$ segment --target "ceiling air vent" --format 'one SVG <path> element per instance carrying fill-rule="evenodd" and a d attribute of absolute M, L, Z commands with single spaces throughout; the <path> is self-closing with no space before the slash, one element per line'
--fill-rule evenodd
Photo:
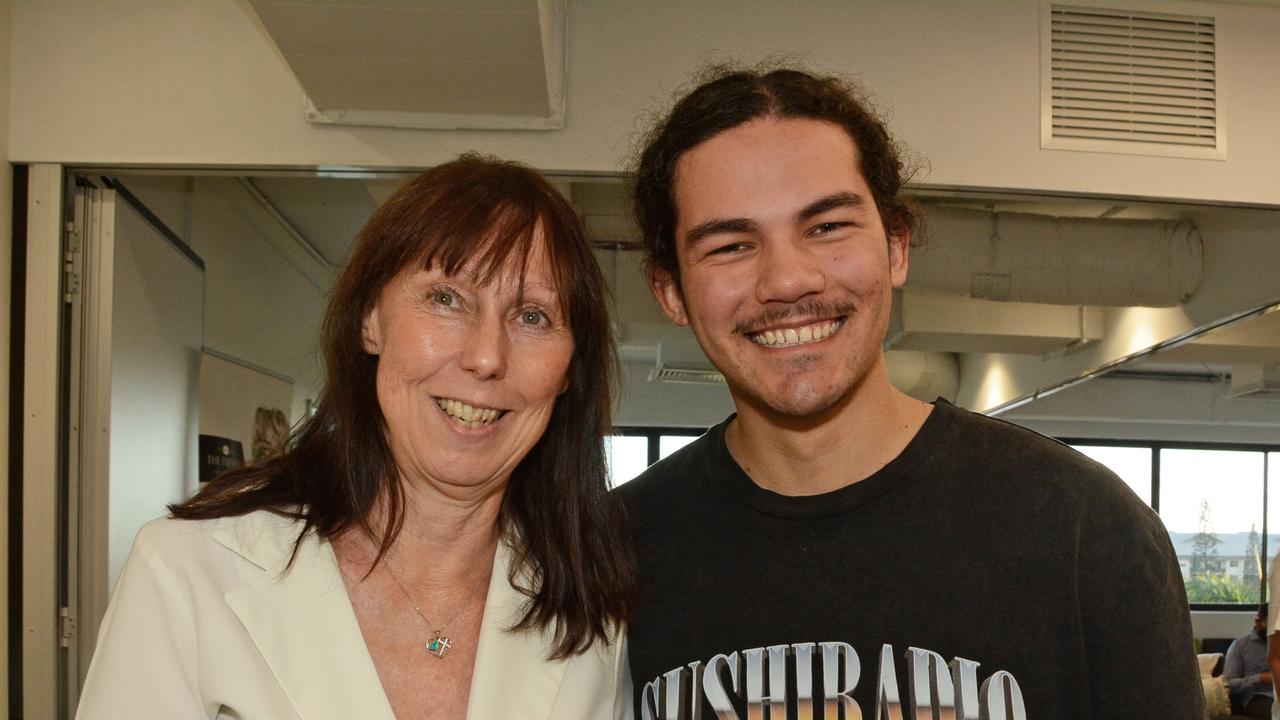
<path fill-rule="evenodd" d="M 1213 15 L 1183 15 L 1103 7 L 1089 7 L 1046 4 L 1042 59 L 1042 148 L 1218 159 L 1226 158 L 1217 88 L 1215 22 Z"/>
<path fill-rule="evenodd" d="M 657 365 L 651 371 L 648 377 L 648 382 L 658 381 L 670 383 L 723 385 L 726 381 L 722 374 L 714 370 L 695 368 L 687 368 Z"/>
<path fill-rule="evenodd" d="M 714 368 L 701 363 L 671 364 L 664 362 L 663 353 L 663 345 L 660 341 L 656 348 L 654 364 L 649 373 L 647 379 L 650 383 L 657 381 L 670 383 L 721 385 L 725 384 L 725 377 Z M 703 357 L 701 351 L 694 345 L 693 350 L 699 357 Z M 677 351 L 681 344 L 677 342 Z"/>

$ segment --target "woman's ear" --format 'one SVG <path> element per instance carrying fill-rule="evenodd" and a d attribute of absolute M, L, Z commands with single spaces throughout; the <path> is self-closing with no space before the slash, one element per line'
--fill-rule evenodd
<path fill-rule="evenodd" d="M 378 317 L 378 310 L 376 306 L 365 316 L 361 330 L 361 336 L 363 348 L 368 354 L 376 356 L 381 354 L 382 348 L 381 328 Z"/>

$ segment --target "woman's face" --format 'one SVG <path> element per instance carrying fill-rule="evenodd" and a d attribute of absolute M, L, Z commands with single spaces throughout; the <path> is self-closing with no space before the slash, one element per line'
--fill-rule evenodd
<path fill-rule="evenodd" d="M 437 269 L 410 268 L 400 273 L 384 288 L 363 326 L 364 350 L 378 356 L 376 387 L 393 457 L 406 482 L 428 484 L 451 497 L 464 498 L 501 491 L 513 470 L 541 437 L 549 421 L 556 398 L 567 388 L 567 372 L 574 349 L 573 336 L 550 274 L 543 240 L 539 238 L 526 268 L 522 289 L 517 268 L 504 268 L 487 284 L 479 284 L 470 265 L 452 277 Z"/>

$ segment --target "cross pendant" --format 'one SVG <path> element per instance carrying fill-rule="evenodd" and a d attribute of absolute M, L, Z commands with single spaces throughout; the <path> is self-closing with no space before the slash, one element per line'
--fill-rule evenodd
<path fill-rule="evenodd" d="M 442 635 L 440 631 L 435 631 L 435 637 L 426 643 L 426 648 L 428 652 L 439 658 L 443 658 L 452 645 L 449 638 Z"/>

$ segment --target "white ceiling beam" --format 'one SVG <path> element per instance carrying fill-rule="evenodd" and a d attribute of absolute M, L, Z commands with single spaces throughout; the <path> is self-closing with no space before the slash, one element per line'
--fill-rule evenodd
<path fill-rule="evenodd" d="M 966 298 L 906 288 L 895 292 L 893 310 L 885 347 L 893 349 L 950 352 L 995 352 L 1039 355 L 1102 339 L 1103 308 L 1004 302 Z"/>

